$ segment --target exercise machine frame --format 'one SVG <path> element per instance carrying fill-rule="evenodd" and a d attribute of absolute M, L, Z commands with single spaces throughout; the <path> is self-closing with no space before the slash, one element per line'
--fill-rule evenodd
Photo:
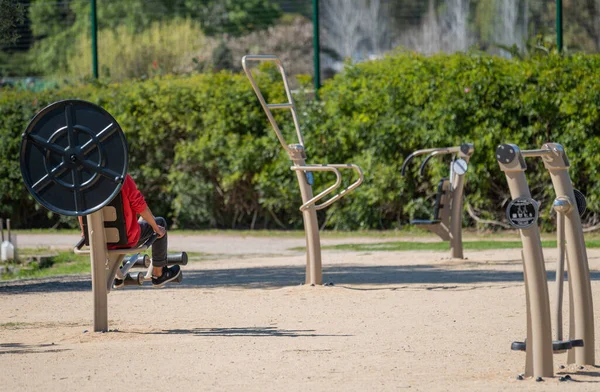
<path fill-rule="evenodd" d="M 501 144 L 496 151 L 496 157 L 501 170 L 505 173 L 513 203 L 507 210 L 507 217 L 513 226 L 518 228 L 523 246 L 522 256 L 523 260 L 527 308 L 527 341 L 512 344 L 526 350 L 526 363 L 524 376 L 529 377 L 553 377 L 553 351 L 561 352 L 568 350 L 567 362 L 579 365 L 592 365 L 595 361 L 594 315 L 588 262 L 580 216 L 575 204 L 577 199 L 568 171 L 570 165 L 564 149 L 559 143 L 545 143 L 540 150 L 520 150 L 515 144 Z M 541 158 L 550 175 L 557 196 L 552 207 L 558 212 L 559 265 L 557 269 L 557 281 L 561 282 L 557 290 L 558 299 L 562 302 L 562 285 L 563 273 L 560 264 L 565 240 L 569 275 L 570 313 L 569 341 L 552 340 L 551 318 L 546 273 L 539 229 L 537 223 L 539 205 L 531 196 L 525 173 L 527 169 L 525 158 L 536 157 Z M 562 331 L 562 317 L 556 314 L 556 324 L 557 331 Z M 531 213 L 522 214 L 518 212 L 527 210 Z M 517 214 L 524 215 L 525 219 L 518 218 Z M 556 311 L 562 310 L 562 306 L 558 305 Z M 555 336 L 562 338 L 561 332 Z"/>
<path fill-rule="evenodd" d="M 282 147 L 288 154 L 293 164 L 290 169 L 296 173 L 302 200 L 302 204 L 299 209 L 302 213 L 304 223 L 307 253 L 305 284 L 319 285 L 323 283 L 320 238 L 316 211 L 327 207 L 355 189 L 363 182 L 364 178 L 361 168 L 354 164 L 306 164 L 307 154 L 299 124 L 297 113 L 285 71 L 280 60 L 275 55 L 247 55 L 242 58 L 242 65 L 256 95 L 269 120 Z M 288 102 L 271 104 L 267 103 L 249 67 L 249 62 L 273 62 L 277 67 L 282 78 Z M 287 109 L 291 112 L 298 142 L 294 144 L 288 144 L 279 128 L 271 110 Z M 313 178 L 312 172 L 325 171 L 334 173 L 336 177 L 335 183 L 314 197 L 312 192 Z M 357 180 L 347 187 L 343 189 L 321 204 L 316 203 L 340 187 L 342 180 L 340 170 L 353 169 L 358 176 Z"/>
<path fill-rule="evenodd" d="M 419 172 L 422 177 L 426 164 L 433 158 L 448 155 L 452 156 L 450 167 L 449 179 L 442 179 L 439 186 L 433 220 L 412 220 L 411 224 L 419 225 L 436 234 L 444 241 L 449 241 L 450 247 L 450 258 L 463 259 L 462 228 L 465 177 L 468 167 L 468 163 L 474 151 L 474 145 L 470 143 L 464 143 L 459 146 L 438 148 L 433 148 L 418 150 L 410 154 L 403 163 L 400 175 L 405 176 L 408 164 L 416 157 L 422 155 L 427 155 L 420 165 Z"/>

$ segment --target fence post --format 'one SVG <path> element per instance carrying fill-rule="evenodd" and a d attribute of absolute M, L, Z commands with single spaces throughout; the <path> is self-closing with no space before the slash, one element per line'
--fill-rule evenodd
<path fill-rule="evenodd" d="M 92 65 L 93 77 L 98 80 L 98 69 L 97 46 L 97 28 L 96 5 L 96 0 L 90 0 L 90 4 L 91 12 L 90 10 L 91 26 L 91 35 L 92 57 Z"/>
<path fill-rule="evenodd" d="M 320 87 L 320 56 L 319 17 L 319 0 L 313 0 L 313 37 L 314 59 L 314 77 L 315 95 L 318 99 L 318 91 Z"/>
<path fill-rule="evenodd" d="M 557 42 L 557 48 L 559 53 L 562 53 L 563 47 L 563 20 L 562 11 L 563 9 L 562 4 L 562 0 L 556 0 L 556 20 Z"/>

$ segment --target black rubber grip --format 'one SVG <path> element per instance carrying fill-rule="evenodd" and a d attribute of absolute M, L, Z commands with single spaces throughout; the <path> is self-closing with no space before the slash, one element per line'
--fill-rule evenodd
<path fill-rule="evenodd" d="M 571 341 L 553 341 L 552 346 L 553 344 L 553 351 L 563 351 L 568 350 L 572 348 L 572 344 Z"/>
<path fill-rule="evenodd" d="M 572 347 L 584 347 L 584 340 L 582 339 L 572 339 L 574 340 L 570 340 Z"/>

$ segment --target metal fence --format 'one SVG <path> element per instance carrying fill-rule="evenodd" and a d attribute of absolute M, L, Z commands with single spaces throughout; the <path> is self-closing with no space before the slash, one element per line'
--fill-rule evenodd
<path fill-rule="evenodd" d="M 22 3 L 27 11 L 25 23 L 18 26 L 19 39 L 13 44 L 0 47 L 0 81 L 34 85 L 37 80 L 74 83 L 93 76 L 91 5 L 96 2 L 98 73 L 101 78 L 114 81 L 151 76 L 155 74 L 201 72 L 224 69 L 240 70 L 239 58 L 246 53 L 271 53 L 279 55 L 291 74 L 314 74 L 314 47 L 319 49 L 320 75 L 324 79 L 340 71 L 345 60 L 364 61 L 380 57 L 391 51 L 403 48 L 426 54 L 474 50 L 480 50 L 504 57 L 526 56 L 536 52 L 557 49 L 557 4 L 563 3 L 564 35 L 562 41 L 566 52 L 597 52 L 600 47 L 600 0 L 391 0 L 248 0 L 237 2 L 218 0 L 36 0 Z M 314 39 L 315 19 L 318 23 L 319 40 Z"/>

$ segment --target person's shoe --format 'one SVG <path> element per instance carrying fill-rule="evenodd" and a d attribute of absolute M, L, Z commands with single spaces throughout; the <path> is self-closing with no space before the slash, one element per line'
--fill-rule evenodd
<path fill-rule="evenodd" d="M 117 289 L 124 287 L 124 280 L 123 280 L 116 278 L 114 280 L 113 286 L 116 290 Z"/>
<path fill-rule="evenodd" d="M 181 274 L 180 267 L 177 265 L 170 267 L 163 267 L 162 271 L 162 275 L 159 277 L 152 277 L 152 283 L 153 287 L 157 288 L 162 287 L 167 283 L 172 281 L 178 278 Z"/>

